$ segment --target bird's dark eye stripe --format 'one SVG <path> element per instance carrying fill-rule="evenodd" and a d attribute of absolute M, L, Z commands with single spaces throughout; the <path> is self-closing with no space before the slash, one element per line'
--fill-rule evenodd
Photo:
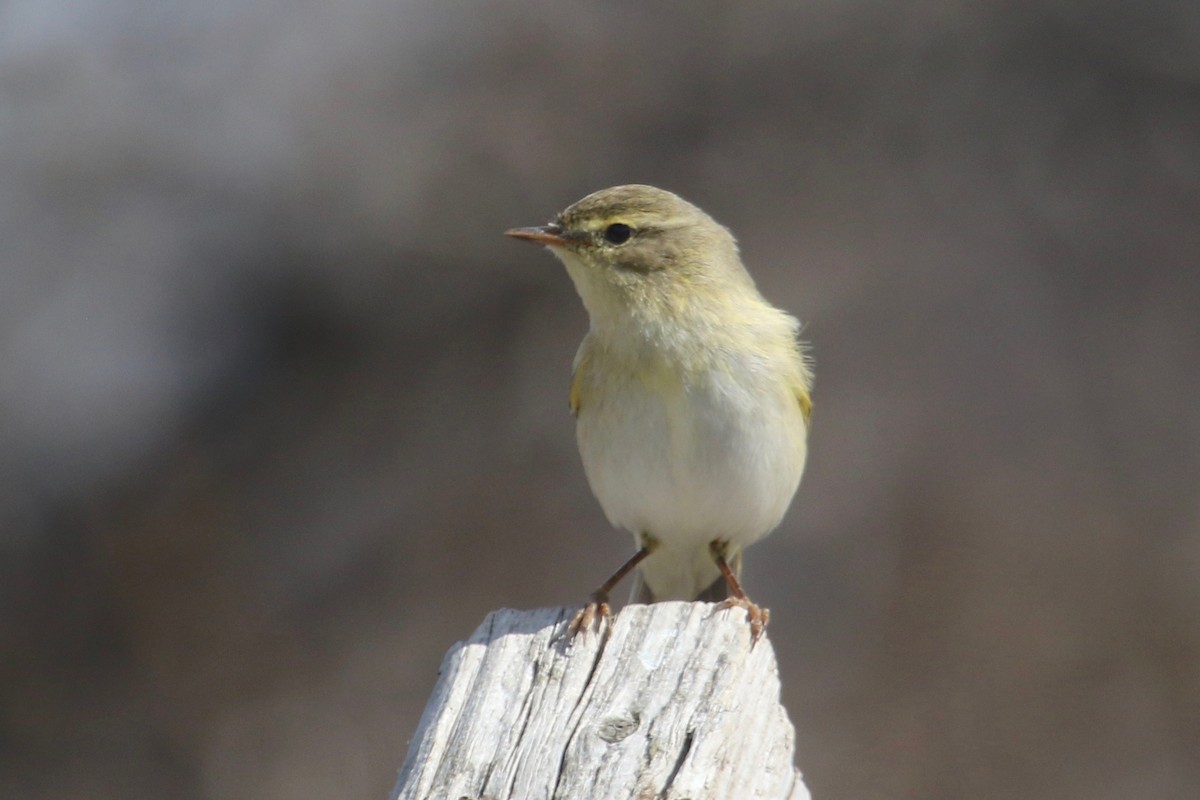
<path fill-rule="evenodd" d="M 631 237 L 633 233 L 633 229 L 629 226 L 623 223 L 612 223 L 605 228 L 603 232 L 604 239 L 611 244 L 618 245 L 627 242 Z"/>

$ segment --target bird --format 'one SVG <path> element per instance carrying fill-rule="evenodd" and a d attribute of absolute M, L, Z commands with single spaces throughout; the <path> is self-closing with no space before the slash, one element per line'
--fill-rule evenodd
<path fill-rule="evenodd" d="M 576 201 L 543 226 L 512 228 L 505 235 L 546 247 L 562 262 L 586 310 L 590 324 L 574 360 L 568 400 L 587 482 L 612 526 L 632 532 L 637 552 L 597 589 L 568 626 L 572 637 L 611 616 L 609 594 L 636 567 L 632 601 L 704 600 L 745 609 L 754 643 L 764 631 L 770 612 L 751 602 L 740 583 L 743 550 L 778 527 L 791 503 L 804 471 L 812 409 L 813 367 L 796 318 L 765 300 L 742 262 L 734 235 L 701 209 L 668 190 L 635 183 L 603 189 Z"/>

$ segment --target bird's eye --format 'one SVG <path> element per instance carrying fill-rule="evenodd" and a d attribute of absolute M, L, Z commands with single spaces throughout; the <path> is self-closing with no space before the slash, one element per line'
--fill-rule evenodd
<path fill-rule="evenodd" d="M 612 223 L 605 228 L 603 232 L 603 237 L 608 243 L 616 245 L 622 244 L 628 241 L 631 237 L 633 233 L 633 229 L 628 225 L 621 223 Z"/>

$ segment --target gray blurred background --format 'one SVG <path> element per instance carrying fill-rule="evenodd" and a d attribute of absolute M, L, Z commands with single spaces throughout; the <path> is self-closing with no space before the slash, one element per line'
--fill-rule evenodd
<path fill-rule="evenodd" d="M 549 254 L 503 239 L 504 228 L 541 222 L 588 191 L 623 182 L 651 182 L 684 194 L 733 229 L 766 296 L 803 319 L 818 366 L 809 472 L 783 528 L 748 553 L 750 592 L 769 608 L 802 770 L 816 798 L 1192 798 L 1200 796 L 1200 325 L 1200 4 L 1179 2 L 644 3 L 559 1 L 514 3 L 9 0 L 0 12 L 0 796 L 30 798 L 386 798 L 444 652 L 494 608 L 576 604 L 632 550 L 628 536 L 611 531 L 583 480 L 566 405 L 569 365 L 587 319 L 563 270 Z"/>

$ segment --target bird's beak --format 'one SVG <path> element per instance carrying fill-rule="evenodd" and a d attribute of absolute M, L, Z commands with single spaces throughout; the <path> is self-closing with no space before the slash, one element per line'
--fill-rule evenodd
<path fill-rule="evenodd" d="M 561 226 L 555 223 L 551 223 L 544 226 L 515 228 L 506 231 L 504 235 L 530 242 L 549 246 L 556 245 L 566 245 L 568 241 Z"/>

